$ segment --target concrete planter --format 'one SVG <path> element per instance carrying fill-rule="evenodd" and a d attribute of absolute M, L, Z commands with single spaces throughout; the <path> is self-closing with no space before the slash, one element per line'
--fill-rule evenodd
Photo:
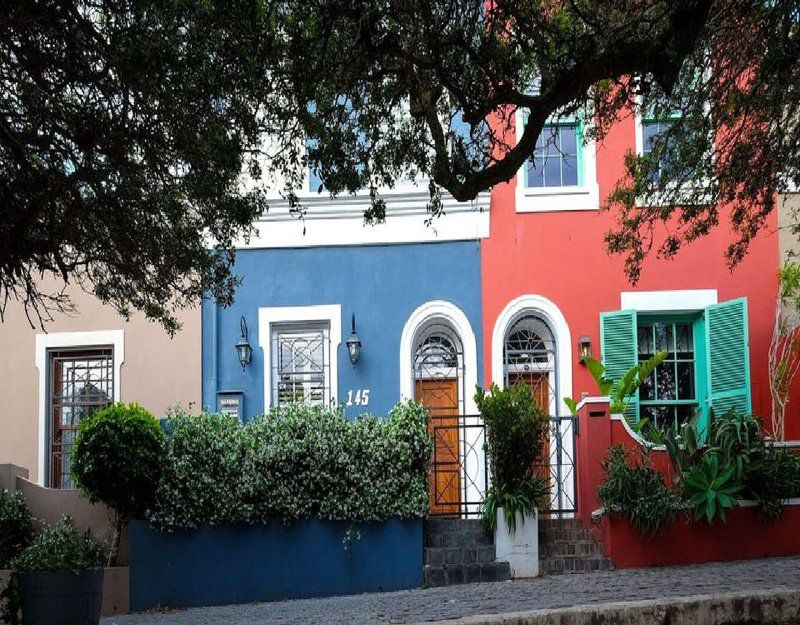
<path fill-rule="evenodd" d="M 534 577 L 539 575 L 538 515 L 525 517 L 520 513 L 516 513 L 516 531 L 511 534 L 505 520 L 503 508 L 498 508 L 495 536 L 496 555 L 497 561 L 509 561 L 512 579 Z"/>
<path fill-rule="evenodd" d="M 99 623 L 102 603 L 104 570 L 99 568 L 76 574 L 70 571 L 48 571 L 22 572 L 18 574 L 21 599 L 23 625 L 95 625 Z"/>

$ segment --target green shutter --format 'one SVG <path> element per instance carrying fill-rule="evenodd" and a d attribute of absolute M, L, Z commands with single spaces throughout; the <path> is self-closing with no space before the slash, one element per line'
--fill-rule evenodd
<path fill-rule="evenodd" d="M 747 304 L 746 298 L 740 298 L 705 308 L 706 342 L 706 356 L 708 376 L 708 399 L 716 414 L 722 414 L 733 408 L 744 413 L 751 413 Z"/>
<path fill-rule="evenodd" d="M 618 381 L 632 367 L 638 363 L 637 346 L 637 320 L 636 311 L 632 310 L 613 311 L 600 314 L 600 326 L 602 361 L 606 369 L 606 377 Z M 629 422 L 634 423 L 638 421 L 638 391 L 628 404 L 626 415 Z"/>

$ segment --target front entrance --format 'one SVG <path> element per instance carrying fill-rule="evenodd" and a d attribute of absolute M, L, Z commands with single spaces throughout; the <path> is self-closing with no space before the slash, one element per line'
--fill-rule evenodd
<path fill-rule="evenodd" d="M 425 407 L 429 415 L 428 431 L 434 442 L 430 483 L 429 506 L 433 515 L 439 516 L 458 515 L 461 489 L 461 472 L 459 430 L 458 425 L 458 379 L 428 379 L 415 381 L 415 399 Z"/>
<path fill-rule="evenodd" d="M 463 496 L 463 444 L 460 417 L 463 413 L 464 368 L 461 341 L 452 327 L 446 322 L 428 323 L 417 331 L 414 344 L 413 367 L 415 399 L 424 406 L 429 415 L 429 431 L 434 442 L 433 456 L 431 462 L 429 505 L 433 516 L 459 516 L 462 512 Z"/>

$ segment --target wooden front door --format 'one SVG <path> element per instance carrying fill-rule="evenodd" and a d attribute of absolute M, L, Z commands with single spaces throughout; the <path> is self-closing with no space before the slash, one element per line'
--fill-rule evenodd
<path fill-rule="evenodd" d="M 460 515 L 459 505 L 461 488 L 460 440 L 458 425 L 458 379 L 430 379 L 415 381 L 415 399 L 426 408 L 430 416 L 428 428 L 434 442 L 434 446 L 431 470 L 429 504 L 432 514 L 440 516 Z"/>

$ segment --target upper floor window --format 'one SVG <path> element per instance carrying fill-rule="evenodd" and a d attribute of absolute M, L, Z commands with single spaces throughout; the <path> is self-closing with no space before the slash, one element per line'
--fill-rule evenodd
<path fill-rule="evenodd" d="M 525 163 L 517 177 L 516 200 L 516 212 L 562 211 L 567 210 L 591 210 L 599 208 L 599 187 L 597 183 L 595 143 L 585 136 L 585 122 L 582 115 L 569 116 L 565 115 L 548 121 L 537 139 L 533 155 Z M 518 133 L 524 128 L 525 114 L 519 113 L 517 120 Z"/>
<path fill-rule="evenodd" d="M 675 138 L 667 134 L 679 118 L 676 114 L 659 116 L 650 111 L 641 118 L 641 126 L 642 144 L 641 153 L 645 156 L 651 155 L 656 149 L 660 152 L 654 156 L 657 160 L 657 168 L 651 170 L 648 177 L 652 180 L 659 180 L 663 172 L 673 166 L 677 158 Z"/>
<path fill-rule="evenodd" d="M 581 184 L 581 171 L 580 128 L 578 122 L 572 122 L 546 125 L 537 140 L 534 158 L 526 163 L 526 183 L 528 187 L 553 187 L 576 186 Z"/>

